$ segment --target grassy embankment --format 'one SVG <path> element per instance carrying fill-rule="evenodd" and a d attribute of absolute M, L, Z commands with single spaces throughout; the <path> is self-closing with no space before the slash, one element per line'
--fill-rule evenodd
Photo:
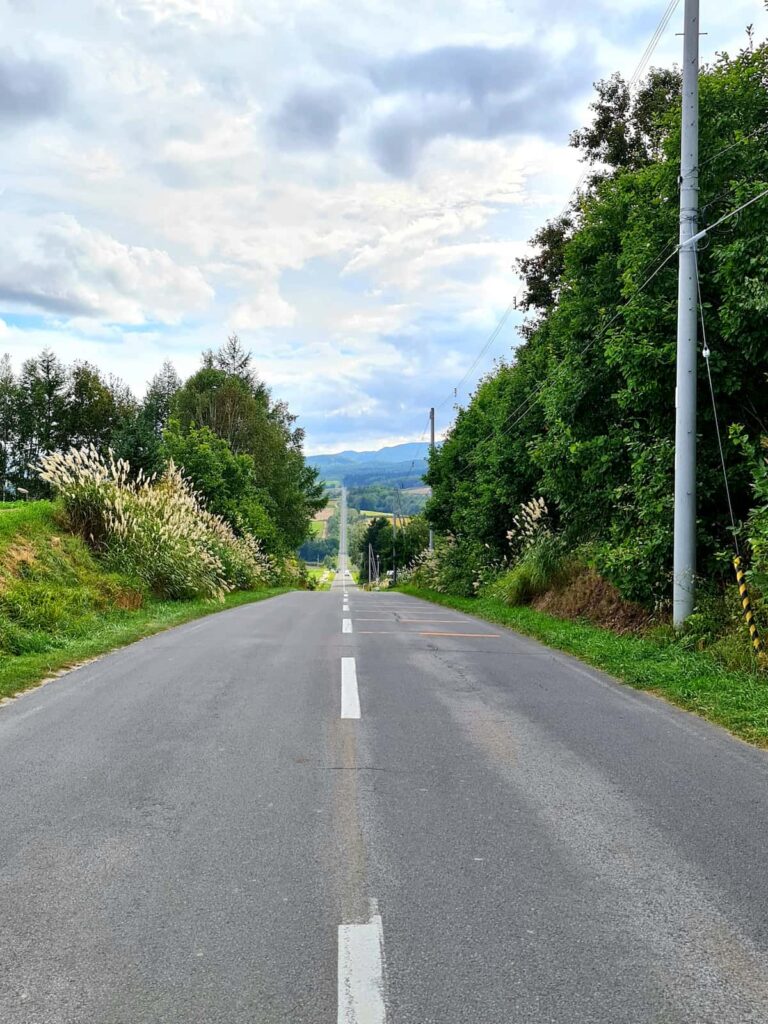
<path fill-rule="evenodd" d="M 68 533 L 57 520 L 55 506 L 47 501 L 24 504 L 0 504 L 0 699 L 31 686 L 50 675 L 141 638 L 201 616 L 285 592 L 277 589 L 230 593 L 222 603 L 209 600 L 170 601 L 146 598 L 128 580 L 107 572 L 80 538 Z"/>
<path fill-rule="evenodd" d="M 576 657 L 633 687 L 649 691 L 726 728 L 744 740 L 768 748 L 768 683 L 763 673 L 728 670 L 705 652 L 685 650 L 665 636 L 622 634 L 589 623 L 558 618 L 527 606 L 511 607 L 492 597 L 462 598 L 403 585 L 399 591 L 508 627 Z"/>

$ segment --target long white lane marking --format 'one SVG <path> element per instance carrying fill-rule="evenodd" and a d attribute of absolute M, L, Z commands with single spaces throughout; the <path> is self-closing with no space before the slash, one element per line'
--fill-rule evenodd
<path fill-rule="evenodd" d="M 382 919 L 378 913 L 372 913 L 369 922 L 364 924 L 340 925 L 338 931 L 338 1024 L 386 1024 L 386 1014 L 384 994 L 384 959 Z"/>
<path fill-rule="evenodd" d="M 361 717 L 356 671 L 355 659 L 351 657 L 341 658 L 341 718 L 357 719 Z"/>
<path fill-rule="evenodd" d="M 348 618 L 344 618 L 342 625 L 342 633 L 352 633 L 352 621 Z"/>

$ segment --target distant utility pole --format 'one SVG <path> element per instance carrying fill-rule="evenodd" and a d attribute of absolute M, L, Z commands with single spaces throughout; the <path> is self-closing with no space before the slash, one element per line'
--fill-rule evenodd
<path fill-rule="evenodd" d="M 433 406 L 430 410 L 430 452 L 434 452 L 435 444 L 435 410 Z M 429 533 L 429 550 L 434 551 L 434 536 L 433 529 L 431 527 Z"/>
<path fill-rule="evenodd" d="M 396 585 L 397 581 L 396 548 L 396 523 L 395 502 L 396 490 L 393 494 L 392 529 L 392 549 L 393 581 L 393 585 Z"/>
<path fill-rule="evenodd" d="M 674 515 L 673 590 L 673 624 L 678 629 L 693 611 L 696 545 L 696 489 L 697 293 L 696 243 L 690 240 L 698 231 L 698 74 L 699 52 L 699 0 L 685 0 L 681 143 L 677 344 Z"/>

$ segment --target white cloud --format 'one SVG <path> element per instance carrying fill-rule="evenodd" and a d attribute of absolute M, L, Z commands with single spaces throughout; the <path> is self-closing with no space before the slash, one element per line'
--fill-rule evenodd
<path fill-rule="evenodd" d="M 541 117 L 523 138 L 484 126 L 489 138 L 473 138 L 472 118 L 450 114 L 450 66 L 439 66 L 442 127 L 422 124 L 410 177 L 392 178 L 377 165 L 370 144 L 378 124 L 409 106 L 403 82 L 392 95 L 376 86 L 372 69 L 393 69 L 423 84 L 428 52 L 457 46 L 483 72 L 482 54 L 524 53 L 546 36 L 552 63 L 540 83 L 557 81 L 557 66 L 576 50 L 585 60 L 569 67 L 567 101 L 573 103 L 574 128 L 586 114 L 593 77 L 631 72 L 661 14 L 657 0 L 597 0 L 592 6 L 565 0 L 456 0 L 404 5 L 394 0 L 83 0 L 1 1 L 10 74 L 37 84 L 36 103 L 18 104 L 4 136 L 0 266 L 1 344 L 19 360 L 47 343 L 65 357 L 92 358 L 139 388 L 169 355 L 185 373 L 197 366 L 199 350 L 222 341 L 228 330 L 242 330 L 266 379 L 308 424 L 313 445 L 404 435 L 421 426 L 422 410 L 462 375 L 519 285 L 512 265 L 539 224 L 562 207 L 581 170 L 564 128 L 553 137 Z M 768 14 L 752 0 L 735 0 L 729 7 L 702 0 L 703 56 L 738 45 L 747 21 L 755 21 L 758 38 L 768 31 Z M 653 57 L 655 64 L 679 59 L 678 14 Z M 15 327 L 14 313 L 37 314 L 33 327 Z M 125 331 L 127 325 L 165 324 L 163 331 Z M 278 130 L 280 111 L 288 115 L 287 136 Z M 11 76 L 7 94 L 18 97 L 17 79 Z M 466 72 L 461 87 L 473 93 Z"/>
<path fill-rule="evenodd" d="M 296 316 L 296 311 L 275 291 L 261 295 L 252 301 L 240 304 L 231 315 L 229 322 L 232 330 L 236 332 L 244 332 L 269 327 L 289 326 L 294 323 Z"/>
<path fill-rule="evenodd" d="M 176 325 L 188 314 L 202 311 L 213 298 L 213 291 L 197 268 L 178 266 L 165 251 L 123 244 L 104 232 L 85 228 L 70 214 L 54 214 L 20 222 L 18 217 L 0 218 L 0 229 L 9 242 L 0 250 L 0 301 L 22 311 L 41 310 L 51 314 L 95 317 L 111 323 L 138 324 L 153 320 Z"/>

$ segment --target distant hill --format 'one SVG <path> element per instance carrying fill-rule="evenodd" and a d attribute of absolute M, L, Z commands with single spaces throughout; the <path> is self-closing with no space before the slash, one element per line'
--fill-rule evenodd
<path fill-rule="evenodd" d="M 385 482 L 405 487 L 419 485 L 426 470 L 429 444 L 425 442 L 410 442 L 373 451 L 361 451 L 347 450 L 333 454 L 306 456 L 306 463 L 318 469 L 323 480 L 344 482 L 347 486 L 358 486 L 379 482 Z"/>

